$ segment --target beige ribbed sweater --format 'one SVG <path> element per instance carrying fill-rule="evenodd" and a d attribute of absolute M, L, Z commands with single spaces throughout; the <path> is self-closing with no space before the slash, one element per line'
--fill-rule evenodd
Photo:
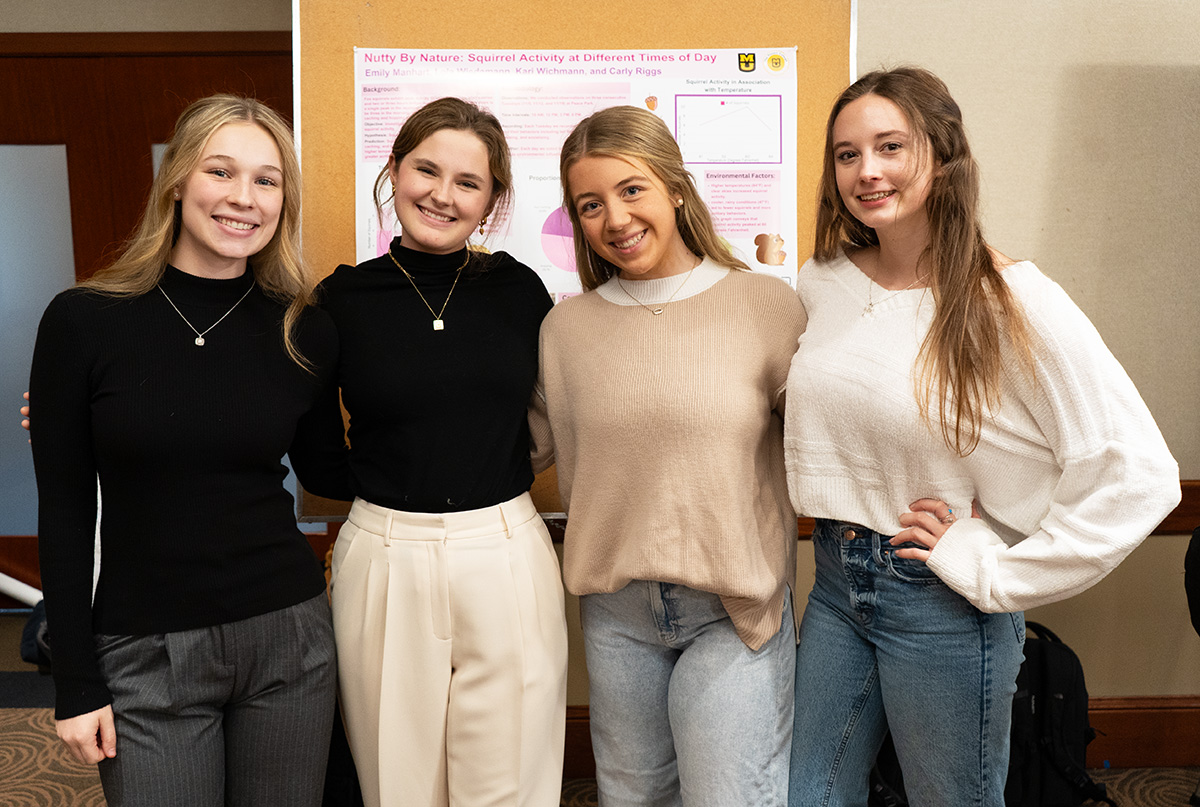
<path fill-rule="evenodd" d="M 541 331 L 539 392 L 531 412 L 535 469 L 555 458 L 562 501 L 569 516 L 565 542 L 564 573 L 567 589 L 576 594 L 615 592 L 634 579 L 672 582 L 720 595 L 742 640 L 755 650 L 779 630 L 786 588 L 794 576 L 796 518 L 788 500 L 782 450 L 782 402 L 789 364 L 805 319 L 796 293 L 778 278 L 734 270 L 701 293 L 668 303 L 660 317 L 637 305 L 616 305 L 594 291 L 561 302 L 546 318 Z"/>

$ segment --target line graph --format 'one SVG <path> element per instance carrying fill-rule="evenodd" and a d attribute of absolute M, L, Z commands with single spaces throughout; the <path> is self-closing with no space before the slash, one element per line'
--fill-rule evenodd
<path fill-rule="evenodd" d="M 778 95 L 678 95 L 676 99 L 676 136 L 686 163 L 782 163 L 782 97 Z"/>

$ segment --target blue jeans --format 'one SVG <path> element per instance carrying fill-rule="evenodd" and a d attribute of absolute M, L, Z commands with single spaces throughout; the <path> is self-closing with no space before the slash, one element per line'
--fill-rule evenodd
<path fill-rule="evenodd" d="M 786 598 L 780 630 L 757 651 L 750 650 L 738 636 L 719 596 L 674 584 L 634 580 L 617 593 L 582 596 L 581 613 L 590 686 L 590 718 L 600 806 L 776 807 L 786 802 L 793 705 L 794 633 L 790 593 Z"/>
<path fill-rule="evenodd" d="M 1008 762 L 1012 696 L 1022 657 L 1025 621 L 1021 613 L 984 614 L 940 581 L 923 562 L 898 558 L 887 537 L 856 525 L 818 519 L 814 536 L 816 579 L 803 620 L 796 669 L 796 706 L 789 795 L 789 807 L 860 807 L 867 804 L 868 774 L 888 728 L 893 734 L 909 800 L 914 807 L 1002 807 Z"/>

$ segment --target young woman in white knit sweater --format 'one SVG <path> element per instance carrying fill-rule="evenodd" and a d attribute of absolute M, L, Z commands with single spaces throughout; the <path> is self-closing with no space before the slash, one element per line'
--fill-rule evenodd
<path fill-rule="evenodd" d="M 555 453 L 562 501 L 568 512 L 564 567 L 567 589 L 579 595 L 590 684 L 590 716 L 601 802 L 606 805 L 779 805 L 785 800 L 791 729 L 795 629 L 789 587 L 794 573 L 795 515 L 788 503 L 782 454 L 782 407 L 787 368 L 803 325 L 803 311 L 792 289 L 775 278 L 750 272 L 718 237 L 667 126 L 645 109 L 616 106 L 583 120 L 564 143 L 561 160 L 565 205 L 574 226 L 577 266 L 585 293 L 560 303 L 542 323 L 539 391 L 532 418 L 536 468 Z"/>
<path fill-rule="evenodd" d="M 904 68 L 868 74 L 842 93 L 829 117 L 814 259 L 800 271 L 798 289 L 811 319 L 790 369 L 785 444 L 791 500 L 798 512 L 815 517 L 816 582 L 804 615 L 796 668 L 796 713 L 789 803 L 794 807 L 867 804 L 867 773 L 888 727 L 893 735 L 911 804 L 1002 806 L 1007 767 L 1011 701 L 1024 643 L 1023 609 L 1072 596 L 1109 573 L 1179 501 L 1178 468 L 1134 386 L 1079 308 L 1030 262 L 1009 260 L 985 244 L 978 221 L 978 169 L 970 154 L 959 109 L 940 80 L 923 69 Z"/>

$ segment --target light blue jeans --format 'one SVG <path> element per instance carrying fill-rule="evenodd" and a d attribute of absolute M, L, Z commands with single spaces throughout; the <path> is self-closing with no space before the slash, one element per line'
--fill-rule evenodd
<path fill-rule="evenodd" d="M 1022 613 L 984 614 L 940 581 L 923 562 L 898 558 L 887 537 L 852 524 L 819 520 L 813 537 L 816 556 L 816 580 L 802 623 L 796 670 L 796 704 L 789 807 L 861 807 L 867 803 L 869 771 L 888 728 L 893 734 L 910 804 L 916 807 L 1002 807 L 1008 762 L 1012 696 L 1023 654 L 1024 620 Z"/>
<path fill-rule="evenodd" d="M 582 596 L 581 613 L 590 686 L 590 720 L 601 807 L 701 807 L 775 807 L 786 802 L 793 706 L 794 632 L 790 593 L 786 598 L 780 630 L 757 651 L 750 650 L 738 636 L 719 596 L 674 584 L 635 580 L 618 592 Z"/>

